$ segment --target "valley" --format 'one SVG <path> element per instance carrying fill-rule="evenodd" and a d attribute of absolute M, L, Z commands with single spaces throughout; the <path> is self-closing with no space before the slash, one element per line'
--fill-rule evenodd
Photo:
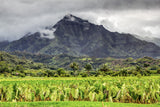
<path fill-rule="evenodd" d="M 49 106 L 53 107 L 62 106 L 75 106 L 75 102 L 78 106 L 97 107 L 108 107 L 112 106 L 125 107 L 129 106 L 132 107 L 151 107 L 149 106 L 158 107 L 160 102 L 160 47 L 154 43 L 139 39 L 131 34 L 124 33 L 112 32 L 103 27 L 103 25 L 97 25 L 92 23 L 87 20 L 78 17 L 71 14 L 66 15 L 53 26 L 45 27 L 44 29 L 34 33 L 29 33 L 17 40 L 0 42 L 0 106 L 9 107 L 13 106 L 20 107 L 24 107 L 41 106 L 45 107 Z"/>

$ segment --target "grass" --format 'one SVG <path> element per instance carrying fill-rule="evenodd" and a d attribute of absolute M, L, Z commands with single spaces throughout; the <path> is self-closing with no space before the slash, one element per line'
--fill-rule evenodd
<path fill-rule="evenodd" d="M 160 105 L 160 104 L 140 104 L 124 103 L 115 103 L 103 102 L 103 105 L 102 102 L 90 102 L 84 101 L 76 102 L 78 101 L 72 102 L 73 101 L 68 101 L 66 102 L 6 102 L 0 103 L 0 107 L 159 107 Z"/>

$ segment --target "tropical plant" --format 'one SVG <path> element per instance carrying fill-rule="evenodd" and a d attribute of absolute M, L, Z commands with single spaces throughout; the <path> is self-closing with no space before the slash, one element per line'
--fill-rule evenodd
<path fill-rule="evenodd" d="M 88 70 L 88 76 L 91 69 L 92 71 L 92 65 L 88 63 L 87 63 L 84 68 L 86 69 L 87 72 Z"/>
<path fill-rule="evenodd" d="M 64 74 L 65 74 L 65 70 L 63 68 L 59 68 L 57 71 L 58 75 L 60 76 Z"/>
<path fill-rule="evenodd" d="M 88 78 L 90 79 L 84 78 L 80 78 L 76 80 L 71 77 L 67 79 L 69 80 L 62 79 L 64 80 L 59 79 L 59 78 L 51 80 L 36 80 L 24 80 L 0 81 L 0 100 L 1 102 L 10 101 L 21 101 L 19 102 L 28 101 L 78 101 L 104 101 L 113 102 L 132 103 L 148 103 L 155 103 L 160 101 L 160 79 L 158 78 L 151 77 L 145 78 L 130 78 L 130 77 L 126 79 L 124 78 L 101 78 Z"/>
<path fill-rule="evenodd" d="M 75 75 L 77 70 L 79 70 L 79 65 L 76 63 L 74 62 L 70 64 L 70 68 L 74 71 L 74 75 Z"/>
<path fill-rule="evenodd" d="M 102 73 L 106 73 L 110 71 L 109 67 L 105 64 L 104 64 L 100 67 L 99 71 L 104 72 Z"/>

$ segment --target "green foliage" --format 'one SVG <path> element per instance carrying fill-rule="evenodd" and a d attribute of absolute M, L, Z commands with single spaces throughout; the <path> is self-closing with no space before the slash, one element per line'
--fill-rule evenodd
<path fill-rule="evenodd" d="M 109 67 L 105 64 L 104 64 L 100 67 L 99 71 L 104 72 L 102 73 L 106 73 L 110 71 Z"/>
<path fill-rule="evenodd" d="M 0 61 L 0 73 L 9 72 L 10 72 L 8 65 L 5 61 Z"/>
<path fill-rule="evenodd" d="M 81 73 L 81 76 L 84 77 L 88 77 L 88 74 L 86 73 Z"/>
<path fill-rule="evenodd" d="M 122 70 L 118 73 L 122 76 L 127 76 L 128 72 L 127 70 Z"/>
<path fill-rule="evenodd" d="M 58 74 L 54 74 L 54 77 L 59 77 L 59 75 Z"/>
<path fill-rule="evenodd" d="M 144 67 L 149 67 L 150 65 L 151 64 L 144 63 Z"/>
<path fill-rule="evenodd" d="M 74 72 L 79 69 L 79 65 L 76 63 L 74 62 L 70 64 L 70 69 L 71 67 Z"/>
<path fill-rule="evenodd" d="M 16 70 L 21 72 L 22 74 L 24 71 L 24 69 L 22 65 L 17 65 L 16 68 Z"/>
<path fill-rule="evenodd" d="M 134 78 L 129 77 L 124 78 L 118 77 L 115 78 L 111 77 L 104 77 L 90 78 L 71 78 L 73 77 L 65 78 L 57 78 L 41 79 L 43 78 L 37 79 L 26 79 L 18 80 L 20 79 L 14 80 L 15 79 L 9 80 L 1 80 L 0 83 L 0 101 L 3 102 L 14 101 L 18 102 L 23 101 L 27 102 L 26 101 L 30 102 L 35 101 L 89 101 L 100 101 L 130 103 L 138 103 L 147 104 L 159 102 L 160 95 L 159 90 L 160 92 L 159 87 L 160 79 L 157 77 L 145 77 L 145 78 L 140 75 L 137 75 L 138 78 Z"/>
<path fill-rule="evenodd" d="M 30 66 L 32 70 L 33 69 L 37 69 L 38 70 L 43 68 L 43 64 L 39 63 L 35 63 Z"/>
<path fill-rule="evenodd" d="M 137 77 L 140 78 L 142 77 L 141 74 L 137 74 Z"/>
<path fill-rule="evenodd" d="M 59 76 L 65 74 L 65 70 L 63 68 L 59 68 L 57 71 L 57 72 Z"/>
<path fill-rule="evenodd" d="M 28 76 L 32 76 L 36 77 L 38 76 L 43 77 L 47 76 L 49 77 L 56 76 L 55 73 L 56 73 L 60 76 L 67 77 L 72 76 L 76 76 L 80 75 L 84 77 L 89 76 L 96 76 L 101 75 L 106 76 L 104 75 L 117 76 L 135 76 L 139 74 L 143 76 L 154 75 L 159 73 L 160 72 L 156 72 L 160 69 L 160 61 L 159 59 L 155 59 L 148 57 L 141 58 L 137 59 L 130 58 L 124 59 L 104 58 L 99 58 L 79 57 L 75 57 L 67 55 L 50 56 L 37 54 L 38 55 L 24 53 L 24 54 L 25 55 L 19 53 L 18 55 L 20 54 L 20 58 L 17 57 L 13 55 L 11 55 L 5 52 L 0 52 L 0 73 L 4 76 L 8 77 L 9 76 L 23 76 L 21 77 Z M 33 59 L 39 61 L 45 60 L 44 62 L 50 62 L 48 63 L 36 63 L 30 60 L 25 59 L 28 58 L 32 58 L 33 56 Z M 57 69 L 64 67 L 64 69 L 62 73 L 57 73 L 62 72 Z M 88 71 L 88 75 L 84 74 L 84 70 Z M 42 57 L 41 60 L 37 59 L 41 57 Z M 74 71 L 69 71 L 72 69 Z M 57 71 L 59 71 L 58 72 L 54 72 Z"/>
<path fill-rule="evenodd" d="M 70 68 L 74 71 L 74 76 L 76 76 L 76 71 L 79 70 L 79 65 L 76 63 L 74 62 L 70 64 Z"/>
<path fill-rule="evenodd" d="M 155 65 L 151 67 L 150 70 L 157 70 L 158 68 L 159 67 Z"/>
<path fill-rule="evenodd" d="M 105 102 L 99 102 L 83 101 L 65 101 L 55 102 L 54 100 L 52 101 L 47 101 L 31 102 L 1 102 L 0 105 L 2 107 L 65 107 L 63 106 L 68 107 L 157 107 L 159 106 L 158 102 L 157 104 L 141 104 L 125 103 L 121 103 Z"/>
<path fill-rule="evenodd" d="M 138 66 L 136 66 L 136 71 L 139 72 L 142 70 L 142 67 Z"/>
<path fill-rule="evenodd" d="M 45 73 L 46 73 L 48 77 L 53 77 L 55 73 L 56 72 L 54 72 L 51 70 L 46 70 Z"/>
<path fill-rule="evenodd" d="M 44 77 L 49 75 L 47 74 L 42 72 L 38 72 L 37 75 L 39 77 Z"/>
<path fill-rule="evenodd" d="M 87 63 L 84 67 L 87 72 L 88 70 L 88 73 L 89 75 L 89 71 L 92 70 L 92 65 L 88 63 Z"/>
<path fill-rule="evenodd" d="M 159 70 L 158 68 L 157 73 L 160 74 L 160 69 Z"/>

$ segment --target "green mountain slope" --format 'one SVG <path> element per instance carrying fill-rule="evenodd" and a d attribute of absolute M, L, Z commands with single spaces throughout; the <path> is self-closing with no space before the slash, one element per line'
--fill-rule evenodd
<path fill-rule="evenodd" d="M 110 58 L 112 57 L 104 58 L 86 57 L 78 57 L 70 56 L 65 54 L 59 55 L 51 55 L 37 54 L 33 54 L 25 52 L 13 52 L 10 54 L 16 55 L 21 58 L 25 57 L 27 59 L 31 59 L 35 62 L 40 63 L 42 63 L 48 66 L 49 69 L 55 69 L 55 70 L 59 68 L 64 68 L 70 70 L 71 70 L 70 66 L 69 65 L 73 62 L 79 63 L 78 64 L 80 69 L 83 69 L 86 64 L 90 63 L 93 67 L 94 70 L 99 69 L 99 67 L 103 65 L 104 64 L 106 64 L 110 69 L 118 71 L 124 69 L 134 69 L 138 66 L 142 67 L 143 68 L 154 69 L 158 69 L 160 66 L 160 59 L 156 59 L 149 57 L 137 58 L 139 59 L 128 58 L 124 59 L 120 58 Z"/>
<path fill-rule="evenodd" d="M 47 26 L 44 30 L 34 33 L 35 34 L 30 34 L 18 40 L 11 42 L 7 46 L 3 47 L 3 45 L 0 49 L 8 52 L 19 51 L 35 53 L 40 54 L 56 55 L 63 54 L 67 54 L 73 56 L 85 56 L 101 58 L 104 57 L 125 58 L 130 57 L 137 58 L 147 56 L 153 57 L 157 57 L 160 56 L 160 47 L 159 47 L 153 43 L 140 40 L 134 37 L 133 35 L 129 34 L 123 34 L 115 32 L 111 32 L 106 29 L 101 25 L 96 25 L 87 21 L 88 20 L 84 20 L 72 15 L 66 15 L 65 17 L 58 22 L 54 26 L 48 27 Z"/>

